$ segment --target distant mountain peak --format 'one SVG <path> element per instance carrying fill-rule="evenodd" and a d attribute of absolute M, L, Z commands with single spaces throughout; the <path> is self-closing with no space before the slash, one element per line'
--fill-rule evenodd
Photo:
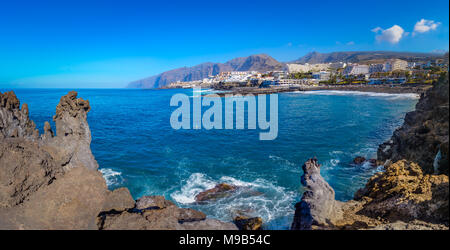
<path fill-rule="evenodd" d="M 157 88 L 165 86 L 173 82 L 180 81 L 188 81 L 201 80 L 207 77 L 216 75 L 222 72 L 233 71 L 257 71 L 261 72 L 279 70 L 284 69 L 285 65 L 279 62 L 267 54 L 256 54 L 245 57 L 241 57 L 235 58 L 224 63 L 204 63 L 191 67 L 184 67 L 164 72 L 160 74 L 132 82 L 127 86 L 130 88 Z"/>

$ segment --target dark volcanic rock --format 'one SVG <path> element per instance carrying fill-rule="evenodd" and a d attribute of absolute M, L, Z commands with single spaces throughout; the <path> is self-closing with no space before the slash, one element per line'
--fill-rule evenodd
<path fill-rule="evenodd" d="M 231 192 L 235 191 L 237 187 L 235 186 L 224 183 L 219 183 L 221 184 L 217 184 L 214 188 L 206 190 L 196 195 L 195 199 L 197 202 L 201 202 L 213 200 L 229 196 Z"/>
<path fill-rule="evenodd" d="M 320 166 L 315 158 L 313 159 L 309 159 L 302 167 L 304 173 L 301 178 L 301 183 L 306 189 L 302 197 L 300 202 L 295 205 L 295 214 L 291 229 L 296 230 L 307 230 L 312 229 L 313 226 L 322 227 L 328 226 L 331 222 L 333 220 L 340 217 L 340 206 L 335 200 L 335 192 L 320 174 Z"/>
<path fill-rule="evenodd" d="M 292 229 L 400 229 L 404 228 L 419 229 L 448 229 L 449 223 L 449 180 L 447 175 L 434 175 L 424 174 L 420 166 L 412 162 L 403 160 L 387 165 L 385 171 L 375 174 L 367 183 L 365 187 L 356 192 L 354 200 L 343 202 L 335 201 L 332 190 L 320 175 L 319 167 L 315 160 L 308 160 L 303 167 L 305 173 L 302 177 L 302 183 L 307 189 L 302 197 L 301 202 L 297 203 Z"/>
<path fill-rule="evenodd" d="M 399 160 L 404 159 L 418 163 L 426 173 L 432 173 L 436 172 L 443 173 L 448 175 L 448 150 L 449 110 L 449 89 L 448 74 L 440 79 L 433 87 L 423 94 L 416 106 L 416 110 L 406 114 L 404 124 L 398 129 L 394 133 L 391 139 L 379 146 L 377 154 L 378 160 L 394 162 Z M 435 158 L 437 161 L 434 167 Z M 439 160 L 439 158 L 439 152 L 441 156 Z"/>
<path fill-rule="evenodd" d="M 20 103 L 13 91 L 9 91 L 11 92 L 0 93 L 0 138 L 11 138 L 9 137 L 19 138 L 36 139 L 38 134 L 38 130 L 36 130 L 35 125 L 33 121 L 29 119 L 29 113 L 27 104 L 23 104 L 20 110 Z"/>
<path fill-rule="evenodd" d="M 205 214 L 197 210 L 186 208 L 179 208 L 172 203 L 164 200 L 163 196 L 146 196 L 146 198 L 141 200 L 150 200 L 151 198 L 155 198 L 155 200 L 160 206 L 153 205 L 147 209 L 135 211 L 125 211 L 118 213 L 103 213 L 100 215 L 98 224 L 100 230 L 113 230 L 136 229 L 159 230 L 182 230 L 186 229 L 193 230 L 236 230 L 237 228 L 233 223 L 207 219 Z"/>
<path fill-rule="evenodd" d="M 234 222 L 239 229 L 240 230 L 262 230 L 262 226 L 263 222 L 261 218 L 259 217 L 255 217 L 251 218 L 238 216 L 234 218 Z"/>
<path fill-rule="evenodd" d="M 367 160 L 369 161 L 371 166 L 374 167 L 375 167 L 379 164 L 378 163 L 376 159 L 371 159 Z"/>
<path fill-rule="evenodd" d="M 354 158 L 353 163 L 358 164 L 358 165 L 362 164 L 366 161 L 365 157 L 359 156 L 358 156 Z"/>

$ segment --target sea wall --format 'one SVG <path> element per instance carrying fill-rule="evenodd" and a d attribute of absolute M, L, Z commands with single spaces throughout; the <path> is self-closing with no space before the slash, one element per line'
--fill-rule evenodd
<path fill-rule="evenodd" d="M 317 160 L 313 159 L 308 160 L 303 167 L 304 172 L 300 181 L 306 190 L 296 208 L 292 229 L 410 229 L 414 230 L 427 229 L 449 229 L 449 188 L 448 165 L 448 132 L 449 104 L 448 100 L 449 88 L 448 73 L 423 94 L 416 106 L 416 110 L 407 114 L 403 125 L 395 131 L 391 139 L 379 146 L 377 162 L 383 164 L 385 170 L 372 176 L 364 187 L 357 191 L 353 200 L 346 202 L 339 202 L 334 200 L 334 193 L 324 181 L 320 174 L 320 166 Z"/>

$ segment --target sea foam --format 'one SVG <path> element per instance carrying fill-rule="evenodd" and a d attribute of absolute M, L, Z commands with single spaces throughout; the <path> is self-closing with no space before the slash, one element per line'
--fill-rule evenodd
<path fill-rule="evenodd" d="M 121 172 L 115 171 L 109 168 L 103 168 L 98 170 L 103 174 L 103 176 L 106 181 L 107 186 L 110 187 L 110 186 L 118 184 L 122 182 Z"/>
<path fill-rule="evenodd" d="M 295 200 L 300 196 L 297 192 L 289 191 L 282 187 L 263 179 L 259 178 L 252 181 L 245 181 L 229 176 L 223 176 L 216 180 L 202 173 L 194 173 L 187 179 L 185 184 L 179 190 L 172 193 L 171 198 L 179 204 L 205 212 L 211 217 L 227 221 L 232 220 L 234 216 L 242 214 L 248 216 L 259 216 L 267 223 L 267 228 L 278 228 L 277 223 L 274 219 L 286 219 L 286 217 L 293 218 Z M 195 203 L 195 196 L 206 189 L 212 188 L 218 183 L 225 183 L 234 185 L 238 187 L 237 191 L 233 192 L 230 196 L 206 203 L 199 204 Z"/>

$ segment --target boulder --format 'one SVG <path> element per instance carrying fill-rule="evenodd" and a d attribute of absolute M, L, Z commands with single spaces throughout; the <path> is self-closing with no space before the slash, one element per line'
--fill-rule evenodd
<path fill-rule="evenodd" d="M 239 229 L 240 230 L 261 230 L 262 228 L 263 221 L 262 220 L 260 217 L 254 217 L 250 218 L 246 217 L 238 216 L 234 218 L 234 222 Z"/>
<path fill-rule="evenodd" d="M 197 202 L 201 202 L 215 200 L 221 198 L 228 197 L 226 196 L 232 195 L 230 194 L 238 188 L 236 186 L 224 183 L 219 183 L 221 184 L 217 184 L 214 188 L 206 190 L 196 195 L 195 199 Z"/>
<path fill-rule="evenodd" d="M 206 216 L 203 212 L 196 210 L 188 208 L 181 208 L 180 210 L 179 208 L 178 221 L 180 223 L 191 222 L 196 221 L 200 221 L 206 219 Z"/>
<path fill-rule="evenodd" d="M 358 156 L 353 159 L 353 163 L 359 165 L 363 164 L 366 160 L 365 157 L 359 156 Z"/>
<path fill-rule="evenodd" d="M 367 160 L 369 161 L 371 166 L 373 167 L 377 167 L 378 165 L 378 161 L 375 159 L 371 159 Z"/>

